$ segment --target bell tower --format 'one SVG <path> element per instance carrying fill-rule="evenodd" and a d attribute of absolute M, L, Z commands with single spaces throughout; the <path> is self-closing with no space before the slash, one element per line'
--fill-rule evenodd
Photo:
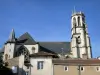
<path fill-rule="evenodd" d="M 91 46 L 90 42 L 90 38 L 87 31 L 87 28 L 85 20 L 85 15 L 81 12 L 75 12 L 72 14 L 71 21 L 71 34 L 72 32 L 71 39 L 71 50 L 74 58 L 84 58 L 83 54 L 84 56 L 85 54 L 87 58 L 92 58 Z"/>
<path fill-rule="evenodd" d="M 14 57 L 15 44 L 16 42 L 14 29 L 12 29 L 12 31 L 7 42 L 5 43 L 4 50 L 4 56 L 3 60 L 5 61 Z"/>

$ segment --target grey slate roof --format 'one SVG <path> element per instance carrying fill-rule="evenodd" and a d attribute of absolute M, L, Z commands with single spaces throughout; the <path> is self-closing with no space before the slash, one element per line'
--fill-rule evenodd
<path fill-rule="evenodd" d="M 22 45 L 16 45 L 15 48 L 15 54 L 21 46 L 24 46 Z"/>
<path fill-rule="evenodd" d="M 70 44 L 70 42 L 39 42 L 40 46 L 44 47 L 45 48 L 58 54 L 61 54 L 62 52 L 62 48 L 64 53 L 69 53 L 71 49 Z"/>
<path fill-rule="evenodd" d="M 17 39 L 18 42 L 25 45 L 32 45 L 36 44 L 36 42 L 27 31 L 26 33 L 25 33 Z"/>
<path fill-rule="evenodd" d="M 59 57 L 55 54 L 50 53 L 46 52 L 42 52 L 41 50 L 41 52 L 28 55 L 31 57 L 36 57 L 40 56 L 38 57 L 43 56 L 48 56 L 57 57 L 55 58 Z"/>
<path fill-rule="evenodd" d="M 39 46 L 39 51 L 41 52 L 45 52 L 54 54 L 58 54 L 57 53 L 47 48 L 45 48 L 41 46 Z"/>
<path fill-rule="evenodd" d="M 39 47 L 40 49 L 38 50 L 50 53 L 54 53 L 61 54 L 63 49 L 64 54 L 65 53 L 69 53 L 71 49 L 70 44 L 70 42 L 38 42 L 39 46 L 41 47 Z M 31 36 L 27 31 L 26 33 L 25 33 L 22 35 L 17 39 L 15 51 L 17 51 L 19 47 L 21 47 L 23 45 L 32 45 L 37 44 L 37 43 Z M 4 51 L 4 49 L 1 50 Z"/>

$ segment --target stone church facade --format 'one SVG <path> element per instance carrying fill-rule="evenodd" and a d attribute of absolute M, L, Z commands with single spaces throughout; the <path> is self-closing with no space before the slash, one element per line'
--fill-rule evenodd
<path fill-rule="evenodd" d="M 13 69 L 14 73 L 18 75 L 73 75 L 71 74 L 78 75 L 99 75 L 100 73 L 100 60 L 98 59 L 92 58 L 92 54 L 90 38 L 87 31 L 87 26 L 85 20 L 85 15 L 81 12 L 74 12 L 71 17 L 71 26 L 72 26 L 71 30 L 72 34 L 71 38 L 71 42 L 38 42 L 34 40 L 28 32 L 25 33 L 18 38 L 15 37 L 15 33 L 13 29 L 12 31 L 9 38 L 5 43 L 2 49 L 3 53 L 4 52 L 3 56 L 3 60 L 6 66 L 9 68 Z"/>

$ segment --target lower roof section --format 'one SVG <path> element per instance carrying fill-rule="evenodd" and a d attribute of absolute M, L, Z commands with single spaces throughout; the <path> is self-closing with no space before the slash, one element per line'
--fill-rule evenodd
<path fill-rule="evenodd" d="M 70 52 L 71 48 L 70 42 L 39 42 L 39 45 L 45 48 L 58 54 L 61 54 L 63 50 L 63 54 L 64 52 L 65 54 Z"/>
<path fill-rule="evenodd" d="M 75 65 L 80 66 L 78 65 L 83 66 L 88 66 L 92 65 L 90 66 L 95 65 L 99 65 L 100 67 L 100 60 L 98 59 L 54 59 L 52 60 L 53 64 L 58 65 Z"/>

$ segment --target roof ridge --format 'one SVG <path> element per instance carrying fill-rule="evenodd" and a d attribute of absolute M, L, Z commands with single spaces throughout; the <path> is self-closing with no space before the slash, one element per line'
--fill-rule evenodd
<path fill-rule="evenodd" d="M 37 41 L 40 42 L 51 42 L 49 43 L 53 42 L 55 43 L 58 42 L 71 42 L 69 41 Z"/>
<path fill-rule="evenodd" d="M 19 38 L 24 35 L 28 35 L 29 37 L 30 38 L 34 40 L 35 41 L 32 37 L 28 32 L 24 32 L 26 33 L 22 34 Z"/>

